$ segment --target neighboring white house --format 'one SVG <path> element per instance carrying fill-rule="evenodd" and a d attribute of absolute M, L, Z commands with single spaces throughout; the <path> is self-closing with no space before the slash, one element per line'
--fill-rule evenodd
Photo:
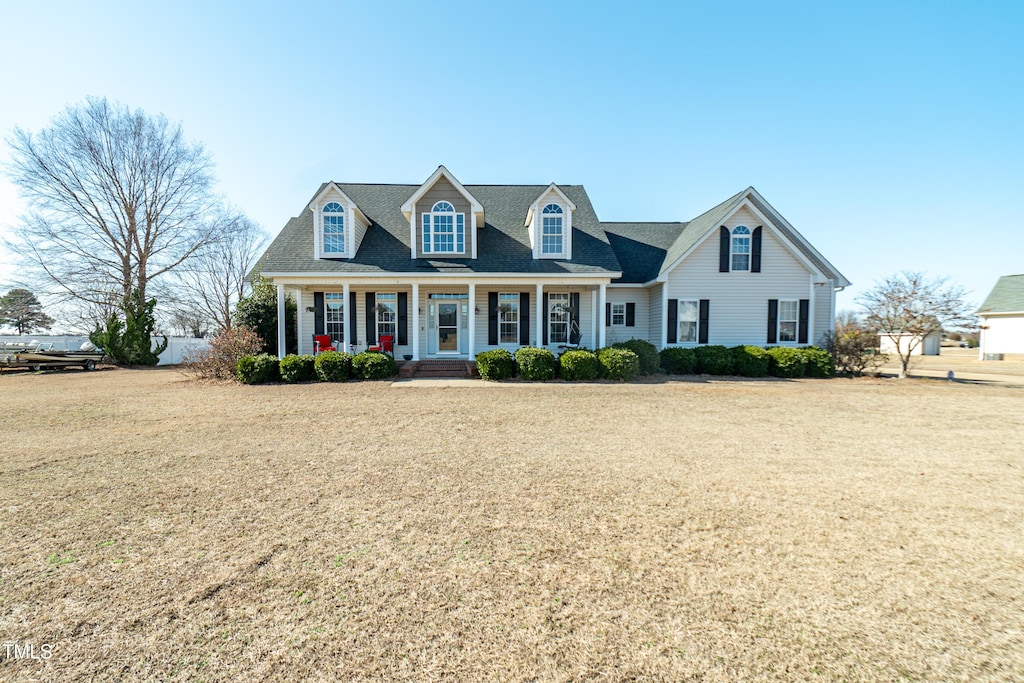
<path fill-rule="evenodd" d="M 979 357 L 984 359 L 986 354 L 1024 354 L 1024 274 L 1002 276 L 977 312 L 981 319 L 980 328 Z"/>
<path fill-rule="evenodd" d="M 941 343 L 941 331 L 937 330 L 927 335 L 922 339 L 921 335 L 913 335 L 908 333 L 891 335 L 880 333 L 880 353 L 904 355 L 912 343 L 913 347 L 910 351 L 910 356 L 923 355 L 940 355 Z"/>
<path fill-rule="evenodd" d="M 474 358 L 480 351 L 534 345 L 554 350 L 576 343 L 593 349 L 631 338 L 646 339 L 659 348 L 708 344 L 805 345 L 818 343 L 834 329 L 835 293 L 851 283 L 751 187 L 688 222 L 626 223 L 600 221 L 582 185 L 463 185 L 442 165 L 421 185 L 323 183 L 299 215 L 287 223 L 260 260 L 260 272 L 277 286 L 280 313 L 289 294 L 297 301 L 299 353 L 312 353 L 314 333 L 329 335 L 337 348 L 362 350 L 386 335 L 394 337 L 396 354 L 413 358 Z M 284 353 L 284 320 L 279 320 L 279 349 Z"/>

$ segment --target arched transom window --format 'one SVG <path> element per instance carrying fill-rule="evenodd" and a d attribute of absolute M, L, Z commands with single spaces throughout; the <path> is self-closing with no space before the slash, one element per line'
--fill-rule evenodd
<path fill-rule="evenodd" d="M 563 209 L 558 204 L 547 204 L 542 211 L 542 225 L 541 246 L 543 254 L 560 254 L 564 252 Z"/>
<path fill-rule="evenodd" d="M 345 253 L 344 215 L 344 207 L 336 202 L 330 202 L 323 207 L 322 214 L 323 253 Z"/>
<path fill-rule="evenodd" d="M 751 242 L 751 231 L 745 226 L 737 226 L 732 230 L 731 245 L 731 271 L 750 271 Z"/>
<path fill-rule="evenodd" d="M 422 214 L 423 234 L 423 252 L 436 254 L 451 253 L 463 253 L 465 249 L 465 214 L 457 212 L 450 202 L 441 200 L 435 203 L 429 212 Z"/>

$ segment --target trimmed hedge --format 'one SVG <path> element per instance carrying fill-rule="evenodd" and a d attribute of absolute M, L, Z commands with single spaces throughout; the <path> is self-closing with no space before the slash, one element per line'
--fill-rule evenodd
<path fill-rule="evenodd" d="M 288 383 L 306 382 L 315 379 L 315 372 L 314 368 L 315 358 L 311 355 L 303 355 L 289 354 L 280 360 L 280 377 L 283 382 Z"/>
<path fill-rule="evenodd" d="M 279 370 L 279 362 L 277 358 L 269 354 L 243 355 L 238 361 L 236 367 L 236 376 L 239 381 L 245 384 L 260 384 L 277 381 L 280 377 Z"/>
<path fill-rule="evenodd" d="M 370 351 L 363 351 L 352 358 L 352 373 L 355 378 L 366 380 L 376 380 L 389 378 L 397 375 L 397 366 L 393 357 L 385 353 Z"/>
<path fill-rule="evenodd" d="M 656 347 L 648 341 L 634 338 L 626 341 L 612 344 L 612 348 L 628 349 L 636 354 L 639 360 L 640 374 L 645 375 L 655 374 L 660 372 L 660 358 Z"/>
<path fill-rule="evenodd" d="M 328 351 L 317 354 L 314 364 L 316 377 L 319 381 L 328 382 L 344 382 L 351 376 L 352 368 L 352 357 L 349 353 L 334 351 Z"/>
<path fill-rule="evenodd" d="M 601 375 L 601 365 L 596 354 L 586 350 L 568 350 L 561 355 L 559 359 L 561 377 L 568 381 L 595 380 Z"/>
<path fill-rule="evenodd" d="M 804 376 L 807 359 L 802 349 L 787 347 L 773 347 L 767 350 L 771 359 L 769 373 L 774 376 L 786 378 L 798 378 Z"/>
<path fill-rule="evenodd" d="M 716 345 L 697 346 L 695 350 L 696 358 L 696 372 L 700 374 L 719 375 L 730 375 L 734 373 L 734 360 L 732 352 L 726 346 Z"/>
<path fill-rule="evenodd" d="M 544 381 L 554 379 L 557 373 L 558 365 L 558 360 L 550 350 L 534 347 L 521 347 L 515 353 L 515 361 L 521 378 L 536 381 Z"/>
<path fill-rule="evenodd" d="M 602 376 L 608 379 L 624 381 L 633 381 L 639 372 L 640 366 L 638 355 L 630 350 L 626 349 L 607 347 L 600 350 L 596 353 L 602 369 Z"/>
<path fill-rule="evenodd" d="M 734 369 L 734 374 L 746 377 L 764 377 L 768 374 L 770 363 L 770 357 L 768 351 L 762 347 L 741 345 L 730 348 L 733 357 Z"/>
<path fill-rule="evenodd" d="M 516 363 L 514 356 L 507 349 L 497 349 L 478 353 L 475 358 L 477 370 L 482 379 L 494 381 L 509 379 L 515 375 Z"/>
<path fill-rule="evenodd" d="M 696 355 L 693 348 L 673 347 L 669 347 L 661 351 L 659 355 L 661 368 L 665 373 L 676 375 L 685 375 L 694 374 L 696 370 Z"/>
<path fill-rule="evenodd" d="M 829 378 L 835 376 L 836 371 L 834 358 L 830 352 L 819 347 L 813 346 L 800 349 L 806 360 L 805 374 L 809 377 L 820 378 Z"/>

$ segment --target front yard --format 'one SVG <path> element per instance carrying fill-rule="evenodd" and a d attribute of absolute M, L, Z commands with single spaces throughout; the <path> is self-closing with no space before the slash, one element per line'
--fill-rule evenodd
<path fill-rule="evenodd" d="M 746 381 L 393 387 L 386 383 L 247 386 L 196 383 L 172 370 L 0 375 L 4 454 L 0 467 L 0 632 L 5 642 L 53 646 L 48 659 L 0 657 L 0 679 L 289 680 L 638 680 L 1007 681 L 1024 677 L 1024 389 L 919 380 Z"/>

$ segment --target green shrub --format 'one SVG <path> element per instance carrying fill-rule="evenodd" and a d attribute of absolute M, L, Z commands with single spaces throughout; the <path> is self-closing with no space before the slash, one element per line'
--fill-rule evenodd
<path fill-rule="evenodd" d="M 522 347 L 515 352 L 515 359 L 519 375 L 524 379 L 536 381 L 544 381 L 554 379 L 557 373 L 558 360 L 550 350 L 534 347 Z"/>
<path fill-rule="evenodd" d="M 640 374 L 645 375 L 656 374 L 660 372 L 660 358 L 656 347 L 648 341 L 634 338 L 626 341 L 613 344 L 611 348 L 616 348 L 627 349 L 634 352 L 638 356 L 640 367 Z"/>
<path fill-rule="evenodd" d="M 661 351 L 659 355 L 661 368 L 665 373 L 676 375 L 683 375 L 694 374 L 696 369 L 696 356 L 693 348 L 673 347 L 669 347 Z"/>
<path fill-rule="evenodd" d="M 836 371 L 834 358 L 827 350 L 814 346 L 801 349 L 800 350 L 805 359 L 806 364 L 805 371 L 805 375 L 809 377 L 820 378 L 829 378 L 834 376 Z"/>
<path fill-rule="evenodd" d="M 771 360 L 769 368 L 769 373 L 774 376 L 788 378 L 798 378 L 804 376 L 806 363 L 806 358 L 800 349 L 789 347 L 773 347 L 768 350 Z"/>
<path fill-rule="evenodd" d="M 495 349 L 477 354 L 475 358 L 477 369 L 481 377 L 486 380 L 497 381 L 503 380 L 513 377 L 516 371 L 516 364 L 514 356 L 507 349 Z"/>
<path fill-rule="evenodd" d="M 304 382 L 313 380 L 315 376 L 315 358 L 311 355 L 303 355 L 289 354 L 280 360 L 280 377 L 283 382 L 289 383 Z"/>
<path fill-rule="evenodd" d="M 608 379 L 626 381 L 632 381 L 638 375 L 640 366 L 637 354 L 630 350 L 626 349 L 608 347 L 598 350 L 597 355 L 602 371 L 602 376 Z"/>
<path fill-rule="evenodd" d="M 734 373 L 734 364 L 733 355 L 729 349 L 721 345 L 697 346 L 695 350 L 696 358 L 696 372 L 700 374 L 721 375 L 729 375 Z"/>
<path fill-rule="evenodd" d="M 366 380 L 376 380 L 389 378 L 397 375 L 397 366 L 393 357 L 385 353 L 373 351 L 364 351 L 352 358 L 352 373 L 355 378 Z"/>
<path fill-rule="evenodd" d="M 585 350 L 568 350 L 559 357 L 561 377 L 568 381 L 593 380 L 598 378 L 601 373 L 601 365 L 595 353 Z"/>
<path fill-rule="evenodd" d="M 236 368 L 236 376 L 239 381 L 246 384 L 260 384 L 277 381 L 280 377 L 279 372 L 279 361 L 275 356 L 268 354 L 261 354 L 257 355 L 245 355 L 238 360 Z"/>
<path fill-rule="evenodd" d="M 334 351 L 327 351 L 317 355 L 314 364 L 316 377 L 319 381 L 330 382 L 341 382 L 350 378 L 352 369 L 352 356 L 347 353 Z"/>
<path fill-rule="evenodd" d="M 761 347 L 740 345 L 731 348 L 734 366 L 733 370 L 736 375 L 747 377 L 764 377 L 768 374 L 770 363 L 770 357 L 767 350 Z"/>

